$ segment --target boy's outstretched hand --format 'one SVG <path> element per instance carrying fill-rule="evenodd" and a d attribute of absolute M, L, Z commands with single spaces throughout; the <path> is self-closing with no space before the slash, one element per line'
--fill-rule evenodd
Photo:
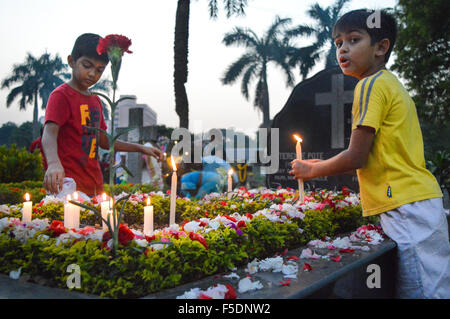
<path fill-rule="evenodd" d="M 60 163 L 56 163 L 54 164 L 49 164 L 48 168 L 45 174 L 43 184 L 44 188 L 51 194 L 57 194 L 62 190 L 63 182 L 65 175 L 64 169 Z"/>
<path fill-rule="evenodd" d="M 295 176 L 295 179 L 299 179 L 306 180 L 310 179 L 314 176 L 311 175 L 312 171 L 312 167 L 314 163 L 322 161 L 320 159 L 300 160 L 296 159 L 292 161 L 291 160 L 292 170 L 288 173 Z"/>
<path fill-rule="evenodd" d="M 158 161 L 159 162 L 161 162 L 163 159 L 163 154 L 159 149 L 151 147 L 143 146 L 142 145 L 141 152 L 141 153 L 147 155 L 155 157 Z"/>

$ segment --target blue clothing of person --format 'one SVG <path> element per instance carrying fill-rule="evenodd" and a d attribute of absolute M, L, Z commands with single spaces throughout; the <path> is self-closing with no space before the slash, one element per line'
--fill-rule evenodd
<path fill-rule="evenodd" d="M 203 173 L 200 187 L 199 187 L 198 191 L 195 195 L 196 198 L 201 198 L 205 195 L 209 193 L 218 191 L 217 187 L 220 182 L 221 177 L 218 173 L 209 171 L 203 171 Z M 199 180 L 201 171 L 195 171 L 183 175 L 181 178 L 181 190 L 186 197 L 191 197 L 191 194 L 187 191 L 196 191 Z"/>

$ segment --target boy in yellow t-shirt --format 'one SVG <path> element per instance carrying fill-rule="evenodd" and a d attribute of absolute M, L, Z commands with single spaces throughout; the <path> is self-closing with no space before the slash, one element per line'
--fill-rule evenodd
<path fill-rule="evenodd" d="M 308 161 L 296 160 L 292 161 L 292 172 L 296 179 L 306 179 L 340 174 L 357 169 L 363 216 L 380 214 L 381 225 L 385 233 L 397 243 L 398 255 L 398 267 L 397 296 L 401 298 L 450 298 L 450 248 L 447 223 L 442 203 L 442 193 L 436 179 L 425 167 L 422 135 L 414 103 L 408 93 L 396 77 L 385 67 L 395 42 L 397 30 L 395 20 L 385 12 L 361 9 L 348 12 L 339 19 L 333 29 L 333 37 L 337 50 L 337 59 L 344 74 L 353 76 L 360 80 L 355 89 L 352 113 L 353 114 L 352 133 L 348 149 L 327 160 L 321 161 L 314 160 Z"/>

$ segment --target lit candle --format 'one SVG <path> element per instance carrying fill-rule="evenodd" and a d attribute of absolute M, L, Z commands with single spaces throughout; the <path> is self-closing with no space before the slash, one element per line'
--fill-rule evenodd
<path fill-rule="evenodd" d="M 147 200 L 147 204 L 144 208 L 144 235 L 152 236 L 153 234 L 153 206 L 149 204 L 151 203 L 150 198 L 151 197 L 148 197 Z"/>
<path fill-rule="evenodd" d="M 107 219 L 109 222 L 110 223 L 112 232 L 116 231 L 115 230 L 115 226 L 113 214 L 113 202 L 112 197 L 109 202 L 110 203 L 109 208 L 107 215 Z"/>
<path fill-rule="evenodd" d="M 67 195 L 67 202 L 68 203 L 64 204 L 64 227 L 69 229 L 72 228 L 71 218 L 72 210 L 72 206 L 74 206 L 70 203 L 71 197 L 70 195 Z"/>
<path fill-rule="evenodd" d="M 22 222 L 27 223 L 27 222 L 31 222 L 32 218 L 32 201 L 30 201 L 30 196 L 27 192 L 25 195 L 25 200 L 27 200 L 23 203 L 22 218 Z"/>
<path fill-rule="evenodd" d="M 110 208 L 110 204 L 108 200 L 107 202 L 106 195 L 106 193 L 103 193 L 102 199 L 104 200 L 101 203 L 101 215 L 106 221 L 107 215 L 107 214 Z M 107 230 L 107 226 L 105 222 L 105 221 L 102 220 L 102 226 L 103 230 Z"/>
<path fill-rule="evenodd" d="M 177 176 L 176 172 L 177 170 L 176 165 L 174 161 L 173 156 L 171 156 L 171 159 L 173 171 L 171 183 L 170 205 L 170 209 L 169 226 L 173 224 L 175 224 L 175 217 L 176 205 L 177 185 Z"/>
<path fill-rule="evenodd" d="M 79 229 L 80 225 L 80 207 L 76 205 L 73 205 L 72 208 L 72 228 Z M 78 202 L 78 194 L 76 191 L 73 195 L 75 203 L 76 202 Z"/>
<path fill-rule="evenodd" d="M 295 139 L 297 140 L 296 149 L 296 155 L 297 159 L 302 160 L 302 150 L 301 146 L 302 138 L 294 134 Z M 302 203 L 304 202 L 304 186 L 303 181 L 302 179 L 298 179 L 299 200 L 301 204 Z"/>
<path fill-rule="evenodd" d="M 233 173 L 233 169 L 230 169 L 228 172 L 228 187 L 227 191 L 230 192 L 232 192 L 232 176 L 234 172 Z"/>

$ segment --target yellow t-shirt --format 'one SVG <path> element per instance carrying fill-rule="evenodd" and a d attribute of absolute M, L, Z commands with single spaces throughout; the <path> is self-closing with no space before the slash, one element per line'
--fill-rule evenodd
<path fill-rule="evenodd" d="M 386 70 L 382 70 L 359 81 L 355 89 L 352 112 L 353 116 L 352 131 L 361 125 L 372 127 L 376 130 L 374 141 L 365 166 L 357 171 L 360 188 L 360 193 L 363 212 L 363 216 L 376 215 L 396 208 L 405 204 L 431 198 L 442 197 L 442 192 L 434 176 L 426 169 L 425 164 L 422 135 L 414 102 L 394 74 Z"/>

